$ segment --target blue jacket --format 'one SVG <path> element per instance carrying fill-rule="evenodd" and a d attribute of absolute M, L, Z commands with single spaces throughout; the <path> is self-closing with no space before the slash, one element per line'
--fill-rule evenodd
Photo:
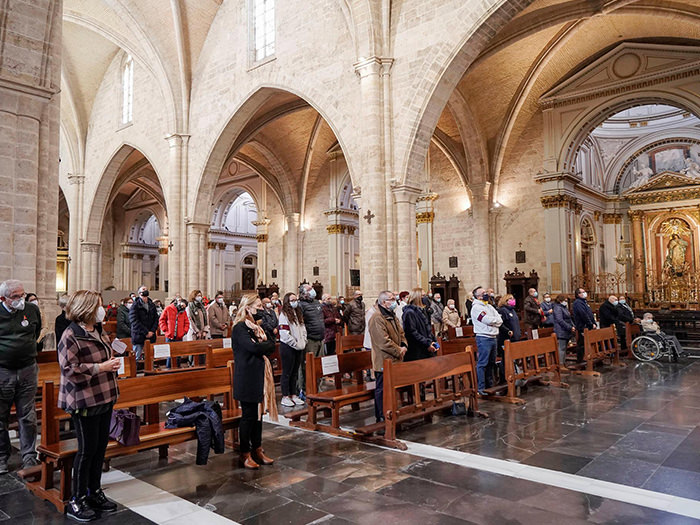
<path fill-rule="evenodd" d="M 499 342 L 499 346 L 503 344 L 505 340 L 509 340 L 513 342 L 519 341 L 522 337 L 519 318 L 515 308 L 505 305 L 498 309 L 498 311 L 503 320 L 503 324 L 499 328 L 499 334 L 498 338 Z M 512 336 L 508 336 L 508 331 L 512 331 Z"/>
<path fill-rule="evenodd" d="M 151 343 L 155 343 L 158 326 L 159 317 L 154 302 L 149 299 L 146 303 L 141 297 L 137 297 L 134 301 L 134 303 L 129 311 L 129 319 L 131 334 L 132 344 L 136 344 L 140 345 L 144 343 L 148 332 L 152 332 Z"/>
<path fill-rule="evenodd" d="M 571 314 L 567 308 L 558 303 L 553 303 L 553 312 L 552 316 L 554 324 L 554 330 L 558 339 L 569 340 L 573 334 L 572 330 L 573 324 Z"/>
<path fill-rule="evenodd" d="M 217 455 L 225 452 L 223 425 L 221 419 L 221 409 L 217 402 L 205 401 L 197 402 L 185 397 L 184 402 L 170 410 L 167 414 L 166 428 L 178 428 L 195 426 L 198 442 L 196 460 L 196 465 L 207 465 L 209 451 L 212 447 Z"/>
<path fill-rule="evenodd" d="M 584 328 L 593 329 L 595 326 L 595 319 L 592 311 L 586 300 L 582 298 L 576 298 L 573 303 L 573 321 L 577 331 L 583 334 Z"/>
<path fill-rule="evenodd" d="M 434 356 L 429 347 L 435 340 L 430 324 L 423 310 L 413 305 L 406 305 L 403 309 L 403 326 L 407 343 L 407 350 L 403 361 L 409 361 L 422 359 Z"/>
<path fill-rule="evenodd" d="M 554 303 L 550 300 L 549 302 L 542 302 L 540 306 L 545 316 L 545 319 L 543 323 L 544 326 L 553 326 L 553 312 L 550 314 L 545 313 L 550 310 L 554 310 L 553 305 L 557 303 Z"/>

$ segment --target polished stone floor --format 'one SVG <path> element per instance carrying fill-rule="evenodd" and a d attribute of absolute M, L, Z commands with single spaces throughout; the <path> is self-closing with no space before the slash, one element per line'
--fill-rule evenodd
<path fill-rule="evenodd" d="M 267 452 L 278 460 L 275 465 L 255 471 L 240 470 L 233 452 L 211 457 L 208 466 L 195 466 L 195 442 L 172 447 L 168 460 L 159 460 L 155 451 L 113 460 L 112 467 L 154 487 L 236 522 L 247 524 L 365 523 L 369 524 L 432 523 L 526 524 L 573 523 L 686 524 L 696 520 L 610 499 L 328 436 L 265 423 L 264 444 Z M 490 413 L 490 419 L 436 417 L 432 424 L 417 424 L 398 433 L 400 439 L 512 461 L 700 500 L 700 362 L 684 361 L 678 364 L 661 363 L 641 364 L 632 362 L 624 369 L 604 368 L 601 378 L 566 377 L 572 388 L 566 390 L 531 385 L 521 396 L 529 402 L 524 407 L 484 401 L 480 408 Z M 14 475 L 0 476 L 0 521 L 11 523 L 64 523 L 49 504 L 32 497 Z M 120 505 L 120 511 L 102 522 L 134 524 L 151 522 Z M 358 412 L 344 414 L 340 421 L 350 426 L 370 420 L 372 408 L 369 402 Z M 182 519 L 165 523 L 196 523 Z"/>

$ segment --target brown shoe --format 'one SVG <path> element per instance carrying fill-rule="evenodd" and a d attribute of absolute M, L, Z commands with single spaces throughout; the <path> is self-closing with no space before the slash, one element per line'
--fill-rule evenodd
<path fill-rule="evenodd" d="M 271 465 L 275 462 L 273 459 L 265 455 L 262 447 L 259 447 L 254 451 L 253 456 L 259 464 L 267 465 Z"/>
<path fill-rule="evenodd" d="M 247 469 L 258 469 L 260 465 L 253 460 L 250 453 L 243 453 L 240 457 L 239 462 L 241 466 Z"/>

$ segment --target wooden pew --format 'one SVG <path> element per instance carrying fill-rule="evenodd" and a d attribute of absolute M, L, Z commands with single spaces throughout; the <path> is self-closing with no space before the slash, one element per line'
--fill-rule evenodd
<path fill-rule="evenodd" d="M 456 328 L 450 327 L 447 328 L 447 339 L 466 338 L 474 338 L 474 329 L 472 325 L 464 325 L 458 328 L 462 330 L 457 330 Z M 461 335 L 457 334 L 461 331 Z"/>
<path fill-rule="evenodd" d="M 207 368 L 206 365 L 196 365 L 192 367 L 184 369 L 180 369 L 176 364 L 178 358 L 193 356 L 206 355 L 209 347 L 214 349 L 223 348 L 224 339 L 203 339 L 203 340 L 162 343 L 151 344 L 148 340 L 144 345 L 144 374 L 149 375 L 180 372 L 184 370 L 194 370 Z M 165 368 L 156 368 L 155 361 L 165 364 L 166 357 L 156 358 L 154 346 L 159 344 L 168 345 L 170 353 L 171 363 L 173 368 L 169 369 Z"/>
<path fill-rule="evenodd" d="M 306 399 L 308 410 L 306 422 L 293 421 L 289 424 L 315 430 L 320 430 L 336 435 L 351 437 L 351 434 L 340 429 L 340 409 L 345 406 L 353 405 L 353 409 L 359 409 L 359 403 L 374 398 L 374 388 L 363 381 L 361 372 L 372 368 L 371 351 L 360 351 L 325 357 L 315 357 L 309 353 L 306 360 Z M 339 372 L 334 374 L 323 374 L 323 359 L 337 359 Z M 335 377 L 336 388 L 330 390 L 319 392 L 318 387 L 320 379 L 327 376 Z M 319 424 L 317 420 L 318 411 L 325 408 L 331 410 L 331 425 Z M 358 372 L 358 383 L 344 386 L 339 382 L 343 374 Z"/>
<path fill-rule="evenodd" d="M 627 352 L 627 356 L 633 360 L 634 356 L 631 351 L 632 346 L 632 342 L 636 337 L 640 336 L 642 332 L 640 324 L 625 322 L 625 333 Z"/>
<path fill-rule="evenodd" d="M 490 394 L 506 390 L 506 396 L 490 396 L 489 400 L 501 401 L 516 404 L 525 404 L 525 401 L 517 396 L 517 383 L 521 381 L 531 382 L 536 381 L 541 384 L 563 388 L 569 388 L 568 384 L 561 381 L 560 362 L 556 335 L 552 333 L 549 337 L 515 342 L 505 341 L 504 350 L 504 363 L 506 384 L 487 389 Z M 550 379 L 545 379 L 546 373 Z"/>
<path fill-rule="evenodd" d="M 615 326 L 611 326 L 606 328 L 589 330 L 590 329 L 584 329 L 584 358 L 587 367 L 583 370 L 572 370 L 572 373 L 592 377 L 600 377 L 600 372 L 594 371 L 594 367 L 595 363 L 606 359 L 610 359 L 611 365 L 623 367 L 628 366 L 619 360 L 619 348 Z"/>
<path fill-rule="evenodd" d="M 383 405 L 385 421 L 355 429 L 365 440 L 386 446 L 406 450 L 406 444 L 396 439 L 397 426 L 408 420 L 430 418 L 432 413 L 452 408 L 453 402 L 466 401 L 469 415 L 477 414 L 482 417 L 489 417 L 485 414 L 478 411 L 476 364 L 473 352 L 466 346 L 461 352 L 416 361 L 392 363 L 388 358 L 384 363 L 384 378 Z M 384 437 L 370 435 L 384 429 Z M 407 388 L 412 395 L 405 396 Z M 421 386 L 425 393 L 421 399 Z M 429 390 L 433 391 L 431 395 L 427 395 Z"/>
<path fill-rule="evenodd" d="M 37 353 L 37 364 L 48 363 L 58 363 L 57 350 L 52 350 L 50 351 L 42 351 Z"/>
<path fill-rule="evenodd" d="M 233 362 L 226 368 L 195 371 L 188 374 L 174 374 L 124 379 L 119 381 L 120 395 L 114 408 L 126 408 L 172 401 L 186 397 L 224 395 L 223 422 L 224 430 L 235 434 L 240 418 L 240 412 L 233 399 Z M 51 381 L 43 384 L 43 397 L 45 405 L 41 420 L 42 424 L 41 443 L 37 448 L 41 465 L 40 480 L 27 483 L 28 489 L 38 497 L 50 501 L 62 513 L 71 495 L 72 462 L 77 450 L 77 439 L 60 440 L 59 424 L 69 416 L 56 406 L 59 385 Z M 166 457 L 169 445 L 196 439 L 196 427 L 165 429 L 163 423 L 152 425 L 142 425 L 139 444 L 127 447 L 110 440 L 106 454 L 106 460 L 151 449 L 158 448 L 162 457 Z M 53 474 L 60 470 L 60 483 L 56 488 Z"/>
<path fill-rule="evenodd" d="M 102 326 L 103 330 L 107 336 L 112 336 L 116 334 L 117 325 L 117 321 L 115 320 L 113 321 L 107 321 L 102 323 Z"/>
<path fill-rule="evenodd" d="M 364 351 L 364 335 L 361 334 L 357 335 L 343 335 L 339 333 L 336 337 L 336 354 L 340 354 L 353 351 Z"/>
<path fill-rule="evenodd" d="M 539 339 L 545 339 L 551 336 L 554 332 L 554 327 L 541 327 L 538 329 L 536 329 L 537 337 Z M 533 340 L 533 330 L 529 328 L 522 334 L 529 340 Z"/>
<path fill-rule="evenodd" d="M 469 347 L 472 352 L 476 353 L 476 338 L 472 336 L 473 337 L 466 337 L 454 339 L 441 339 L 438 341 L 439 347 L 437 355 L 448 355 L 465 351 L 466 347 Z"/>

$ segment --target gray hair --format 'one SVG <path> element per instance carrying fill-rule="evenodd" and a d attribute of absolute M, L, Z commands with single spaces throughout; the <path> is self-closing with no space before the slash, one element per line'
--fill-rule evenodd
<path fill-rule="evenodd" d="M 14 279 L 8 279 L 0 284 L 0 296 L 8 298 L 11 294 L 13 292 L 19 289 L 24 287 L 21 281 Z"/>
<path fill-rule="evenodd" d="M 390 296 L 394 295 L 392 291 L 388 290 L 386 290 L 379 293 L 377 301 L 380 304 L 384 303 L 385 301 L 389 299 Z"/>
<path fill-rule="evenodd" d="M 67 294 L 63 294 L 65 295 L 60 296 L 58 300 L 58 306 L 63 309 L 67 305 L 69 296 Z"/>

